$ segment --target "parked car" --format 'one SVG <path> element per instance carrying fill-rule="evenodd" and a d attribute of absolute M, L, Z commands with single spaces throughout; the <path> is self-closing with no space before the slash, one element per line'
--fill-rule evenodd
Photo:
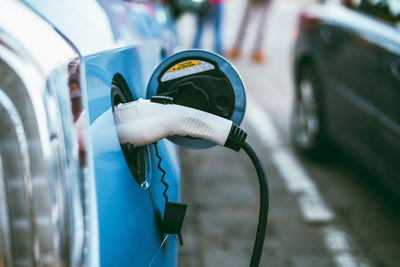
<path fill-rule="evenodd" d="M 176 33 L 168 12 L 164 7 L 147 1 L 100 0 L 96 1 L 19 1 L 3 0 L 0 9 L 0 215 L 0 266 L 175 266 L 177 262 L 177 242 L 174 236 L 162 234 L 159 229 L 160 212 L 164 207 L 163 186 L 160 180 L 161 173 L 157 166 L 159 160 L 151 146 L 141 151 L 120 146 L 111 110 L 114 105 L 147 96 L 147 82 L 157 64 L 177 48 Z M 175 147 L 166 139 L 157 143 L 169 187 L 168 196 L 171 201 L 177 201 L 179 188 L 179 166 Z"/>
<path fill-rule="evenodd" d="M 358 1 L 344 0 L 337 0 L 306 7 L 299 16 L 298 35 L 294 50 L 294 69 L 296 89 L 291 128 L 294 145 L 305 154 L 317 156 L 330 153 L 327 144 L 331 142 L 347 152 L 363 164 L 366 168 L 379 177 L 394 191 L 400 192 L 400 65 L 400 0 L 362 0 Z"/>

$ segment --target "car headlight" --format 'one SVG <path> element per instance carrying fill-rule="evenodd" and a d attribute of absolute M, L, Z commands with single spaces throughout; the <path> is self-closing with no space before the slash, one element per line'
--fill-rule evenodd
<path fill-rule="evenodd" d="M 20 3 L 6 2 L 7 8 L 0 9 L 0 266 L 74 266 L 83 263 L 85 239 L 85 213 L 88 209 L 85 205 L 86 189 L 85 185 L 86 153 L 84 145 L 84 122 L 82 118 L 80 64 L 79 56 L 55 30 L 44 22 L 31 11 Z M 17 20 L 24 16 L 24 24 Z"/>

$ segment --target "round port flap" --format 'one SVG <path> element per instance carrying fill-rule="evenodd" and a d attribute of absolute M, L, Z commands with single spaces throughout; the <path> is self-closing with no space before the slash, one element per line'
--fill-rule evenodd
<path fill-rule="evenodd" d="M 232 120 L 235 124 L 240 125 L 244 117 L 246 101 L 243 83 L 238 73 L 231 63 L 224 58 L 214 53 L 202 50 L 186 50 L 175 54 L 167 58 L 157 67 L 150 79 L 147 90 L 147 99 L 155 95 L 160 95 L 172 97 L 175 104 L 183 105 L 201 110 Z M 215 145 L 215 143 L 209 141 L 188 137 L 175 136 L 168 138 L 173 142 L 188 148 L 207 148 Z"/>

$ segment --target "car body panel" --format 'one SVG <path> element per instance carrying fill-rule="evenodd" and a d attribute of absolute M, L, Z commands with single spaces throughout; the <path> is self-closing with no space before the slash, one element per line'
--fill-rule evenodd
<path fill-rule="evenodd" d="M 137 48 L 127 48 L 117 52 L 117 55 L 113 54 L 90 57 L 86 59 L 86 65 L 89 112 L 95 176 L 96 180 L 97 200 L 99 219 L 100 252 L 102 265 L 106 266 L 115 265 L 132 265 L 147 266 L 158 249 L 163 237 L 157 225 L 157 220 L 163 209 L 163 201 L 162 192 L 164 188 L 160 181 L 161 173 L 156 167 L 158 162 L 152 151 L 153 157 L 151 173 L 152 179 L 150 188 L 146 190 L 142 189 L 133 178 L 129 170 L 120 147 L 116 130 L 114 126 L 114 121 L 110 107 L 111 103 L 111 92 L 110 87 L 113 77 L 117 73 L 125 77 L 129 87 L 134 89 L 132 93 L 135 98 L 144 97 L 143 87 L 142 74 L 138 69 Z M 168 192 L 168 196 L 176 201 L 179 170 L 173 168 L 177 166 L 169 163 L 169 154 L 165 150 L 165 140 L 158 144 L 163 165 L 167 172 L 166 180 L 171 186 Z M 177 248 L 172 247 L 168 253 L 172 253 Z"/>

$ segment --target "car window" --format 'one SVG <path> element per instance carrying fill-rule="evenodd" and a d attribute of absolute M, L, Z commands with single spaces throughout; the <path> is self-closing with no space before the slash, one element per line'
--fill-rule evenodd
<path fill-rule="evenodd" d="M 357 11 L 367 14 L 384 21 L 393 24 L 398 24 L 400 21 L 400 0 L 346 0 L 351 4 L 347 5 Z"/>

